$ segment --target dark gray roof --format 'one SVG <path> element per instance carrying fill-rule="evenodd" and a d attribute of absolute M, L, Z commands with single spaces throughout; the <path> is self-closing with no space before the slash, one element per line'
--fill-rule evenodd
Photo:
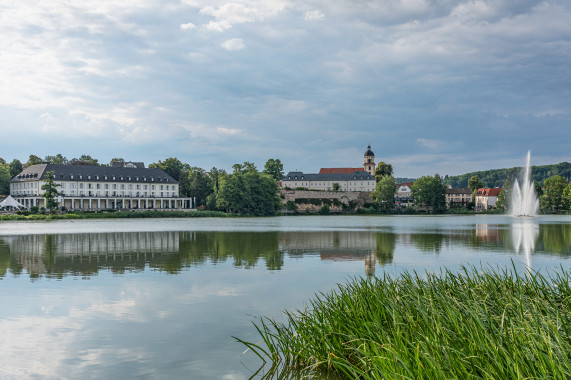
<path fill-rule="evenodd" d="M 375 177 L 367 172 L 363 171 L 356 171 L 353 173 L 341 173 L 319 174 L 305 174 L 302 172 L 297 171 L 295 172 L 289 172 L 283 179 L 283 181 L 301 180 L 316 181 L 340 181 L 363 180 L 375 180 Z"/>
<path fill-rule="evenodd" d="M 374 156 L 374 154 L 371 149 L 371 146 L 369 145 L 366 152 L 365 152 L 364 156 Z"/>
<path fill-rule="evenodd" d="M 34 180 L 45 180 L 47 171 L 54 171 L 54 179 L 57 181 L 80 181 L 103 182 L 119 182 L 162 183 L 177 184 L 178 182 L 172 177 L 160 169 L 97 166 L 77 165 L 56 165 L 47 163 L 43 163 L 25 168 L 21 173 L 11 179 L 11 182 L 18 182 Z"/>

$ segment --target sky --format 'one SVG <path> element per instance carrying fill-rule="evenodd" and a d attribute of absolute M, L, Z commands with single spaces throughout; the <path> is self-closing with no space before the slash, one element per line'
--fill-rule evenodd
<path fill-rule="evenodd" d="M 286 171 L 318 172 L 321 167 L 355 167 L 361 165 L 369 141 L 378 161 L 391 162 L 396 177 L 455 174 L 494 168 L 522 166 L 528 149 L 532 151 L 532 164 L 539 165 L 571 161 L 571 3 L 567 0 L 540 1 L 388 0 L 232 0 L 64 0 L 0 0 L 0 156 L 8 162 L 15 158 L 25 162 L 31 153 L 43 157 L 60 153 L 70 159 L 87 153 L 104 164 L 117 157 L 148 164 L 174 156 L 195 167 L 231 169 L 233 164 L 249 161 L 261 168 L 269 158 L 280 158 Z"/>

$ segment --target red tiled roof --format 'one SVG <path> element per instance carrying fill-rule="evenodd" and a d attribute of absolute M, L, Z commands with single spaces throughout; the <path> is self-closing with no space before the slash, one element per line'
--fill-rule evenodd
<path fill-rule="evenodd" d="M 407 187 L 411 188 L 413 184 L 413 182 L 404 182 L 406 183 L 401 183 L 397 185 L 397 189 L 398 188 L 402 186 L 409 186 Z"/>
<path fill-rule="evenodd" d="M 502 189 L 500 188 L 481 188 L 477 190 L 477 195 L 482 196 L 498 196 Z"/>
<path fill-rule="evenodd" d="M 364 171 L 364 167 L 361 167 L 357 168 L 321 168 L 319 174 L 351 174 L 355 172 L 356 171 Z"/>

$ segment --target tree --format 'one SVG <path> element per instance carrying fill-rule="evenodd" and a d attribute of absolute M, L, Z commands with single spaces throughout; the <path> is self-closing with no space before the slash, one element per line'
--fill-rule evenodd
<path fill-rule="evenodd" d="M 424 176 L 416 180 L 413 184 L 411 190 L 412 195 L 415 205 L 420 206 L 424 206 L 427 213 L 431 208 L 433 213 L 443 212 L 446 208 L 445 194 L 446 186 L 442 183 L 441 178 L 437 173 L 433 177 L 429 176 Z"/>
<path fill-rule="evenodd" d="M 67 165 L 68 163 L 68 159 L 60 154 L 58 154 L 54 156 L 46 156 L 43 160 L 52 164 L 59 165 Z"/>
<path fill-rule="evenodd" d="M 226 171 L 223 169 L 218 169 L 215 167 L 213 167 L 208 174 L 209 174 L 210 183 L 210 187 L 212 188 L 214 192 L 218 190 L 219 188 L 219 179 L 223 176 L 227 175 Z"/>
<path fill-rule="evenodd" d="M 213 191 L 208 175 L 204 169 L 196 167 L 191 167 L 187 175 L 188 183 L 187 187 L 187 191 L 186 195 L 189 196 L 196 197 L 197 205 L 206 205 L 207 198 Z"/>
<path fill-rule="evenodd" d="M 332 188 L 334 192 L 338 192 L 340 188 L 340 184 L 336 182 L 332 184 Z"/>
<path fill-rule="evenodd" d="M 380 181 L 380 179 L 384 176 L 392 176 L 393 174 L 393 170 L 392 165 L 384 162 L 379 162 L 375 170 L 375 175 L 376 181 Z"/>
<path fill-rule="evenodd" d="M 496 207 L 499 208 L 507 209 L 509 206 L 511 201 L 511 197 L 512 187 L 511 183 L 508 178 L 508 180 L 506 180 L 498 196 L 498 198 L 496 203 Z"/>
<path fill-rule="evenodd" d="M 543 195 L 543 191 L 542 187 L 538 181 L 534 180 L 533 181 L 534 187 L 537 197 L 539 198 Z"/>
<path fill-rule="evenodd" d="M 159 160 L 158 163 L 153 163 L 149 165 L 149 168 L 156 168 L 161 169 L 164 171 L 176 180 L 180 181 L 185 172 L 189 172 L 190 167 L 187 163 L 182 163 L 179 159 L 171 157 L 172 158 L 167 158 L 164 162 Z"/>
<path fill-rule="evenodd" d="M 264 167 L 263 173 L 267 174 L 271 176 L 277 181 L 281 181 L 284 177 L 283 165 L 279 159 L 276 159 L 270 158 L 266 163 Z"/>
<path fill-rule="evenodd" d="M 235 164 L 232 166 L 234 174 L 239 173 L 244 174 L 248 172 L 257 172 L 257 168 L 256 168 L 255 164 L 248 161 L 247 161 L 242 164 Z"/>
<path fill-rule="evenodd" d="M 235 168 L 235 172 L 230 175 L 224 175 L 219 178 L 219 188 L 216 194 L 216 207 L 227 212 L 245 215 L 256 215 L 263 216 L 275 215 L 282 207 L 278 192 L 278 186 L 273 177 L 250 170 L 243 172 Z"/>
<path fill-rule="evenodd" d="M 115 162 L 124 164 L 125 162 L 126 161 L 122 158 L 112 158 L 109 164 L 109 166 L 113 167 L 113 166 Z"/>
<path fill-rule="evenodd" d="M 544 181 L 543 194 L 540 198 L 540 203 L 542 211 L 548 212 L 558 213 L 564 209 L 564 190 L 567 185 L 567 181 L 562 176 L 556 175 L 549 178 Z"/>
<path fill-rule="evenodd" d="M 100 166 L 98 161 L 99 160 L 94 158 L 89 155 L 83 154 L 78 158 L 74 158 L 68 162 L 71 165 L 76 165 L 95 166 Z"/>
<path fill-rule="evenodd" d="M 46 171 L 46 178 L 43 185 L 41 187 L 42 190 L 44 190 L 43 196 L 45 199 L 45 207 L 54 213 L 57 206 L 57 202 L 56 197 L 60 194 L 57 189 L 61 185 L 54 182 L 54 171 Z"/>
<path fill-rule="evenodd" d="M 10 190 L 10 181 L 11 177 L 9 167 L 8 165 L 0 163 L 0 195 L 8 195 Z"/>
<path fill-rule="evenodd" d="M 19 160 L 15 159 L 9 164 L 10 176 L 13 177 L 17 175 L 22 172 L 23 169 L 22 164 Z"/>
<path fill-rule="evenodd" d="M 571 183 L 569 183 L 565 188 L 563 192 L 564 204 L 564 208 L 567 210 L 571 210 Z"/>
<path fill-rule="evenodd" d="M 30 155 L 28 160 L 26 163 L 26 164 L 28 167 L 34 165 L 40 164 L 42 163 L 42 159 L 39 157 L 35 155 Z"/>
<path fill-rule="evenodd" d="M 472 191 L 472 197 L 471 201 L 475 203 L 475 197 L 477 189 L 482 188 L 484 185 L 480 179 L 477 175 L 473 175 L 468 181 L 468 186 Z"/>
<path fill-rule="evenodd" d="M 371 195 L 376 202 L 380 203 L 382 211 L 388 211 L 393 208 L 394 204 L 394 197 L 396 193 L 397 189 L 397 185 L 395 180 L 392 175 L 384 175 L 376 184 L 376 188 Z"/>

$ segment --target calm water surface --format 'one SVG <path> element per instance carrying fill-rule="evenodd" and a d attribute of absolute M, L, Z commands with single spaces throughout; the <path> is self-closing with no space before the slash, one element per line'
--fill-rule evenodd
<path fill-rule="evenodd" d="M 404 271 L 438 271 L 444 266 L 457 271 L 462 265 L 505 267 L 513 266 L 522 271 L 529 265 L 536 270 L 553 272 L 561 268 L 570 269 L 571 243 L 571 216 L 524 218 L 479 215 L 475 216 L 399 217 L 335 216 L 331 217 L 219 218 L 131 220 L 98 220 L 31 222 L 0 222 L 0 378 L 146 378 L 247 379 L 257 371 L 261 363 L 251 352 L 241 356 L 243 349 L 231 336 L 257 341 L 251 322 L 255 316 L 280 317 L 282 309 L 302 309 L 315 292 L 328 291 L 353 276 L 396 275 Z"/>

